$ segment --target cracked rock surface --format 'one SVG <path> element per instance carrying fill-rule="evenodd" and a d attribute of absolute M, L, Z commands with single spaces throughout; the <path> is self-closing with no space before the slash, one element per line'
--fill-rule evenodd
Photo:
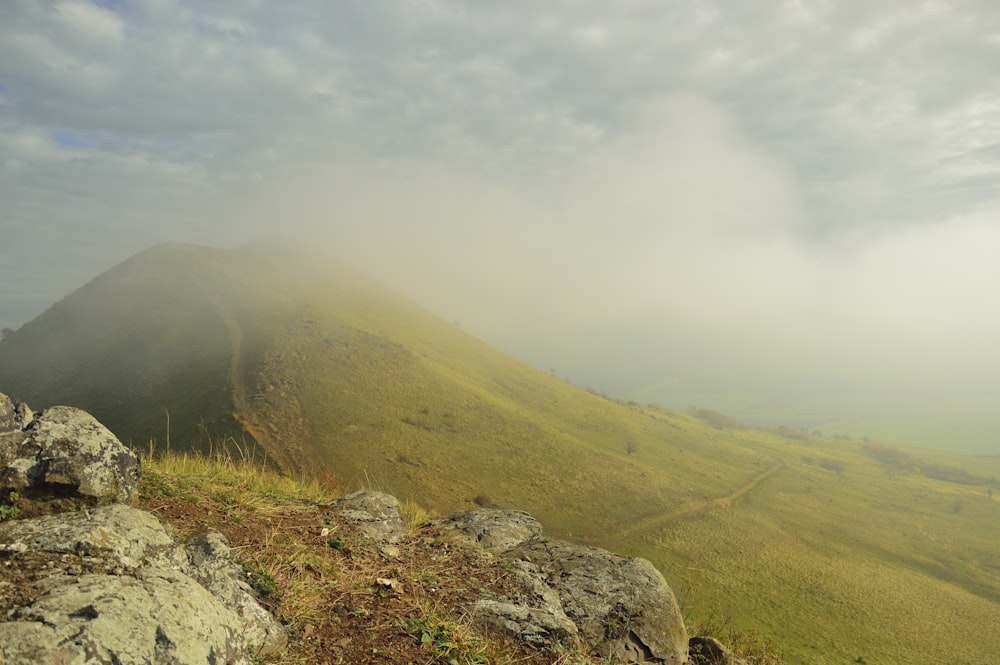
<path fill-rule="evenodd" d="M 620 663 L 661 663 L 667 665 L 680 665 L 688 662 L 688 637 L 681 612 L 673 592 L 659 571 L 646 559 L 624 557 L 603 549 L 541 537 L 541 526 L 528 514 L 517 511 L 487 509 L 462 512 L 431 524 L 438 533 L 449 534 L 494 553 L 506 562 L 521 591 L 513 597 L 480 600 L 471 608 L 473 617 L 481 624 L 521 640 L 542 644 L 551 644 L 576 639 L 596 654 Z"/>
<path fill-rule="evenodd" d="M 45 501 L 75 497 L 90 505 L 101 505 L 114 502 L 131 503 L 136 496 L 140 473 L 138 458 L 105 427 L 87 412 L 71 407 L 57 406 L 35 413 L 24 404 L 14 405 L 6 395 L 0 394 L 0 492 L 16 491 L 34 500 Z"/>

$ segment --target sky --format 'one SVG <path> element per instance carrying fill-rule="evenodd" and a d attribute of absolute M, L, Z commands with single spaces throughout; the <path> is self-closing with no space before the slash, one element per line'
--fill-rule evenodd
<path fill-rule="evenodd" d="M 1000 453 L 1000 6 L 990 0 L 896 1 L 517 0 L 495 3 L 448 0 L 303 0 L 287 3 L 247 0 L 4 0 L 0 5 L 0 326 L 16 328 L 96 275 L 155 242 L 182 241 L 230 247 L 279 231 L 361 267 L 463 329 L 542 369 L 624 399 L 717 408 L 750 422 L 775 422 Z"/>

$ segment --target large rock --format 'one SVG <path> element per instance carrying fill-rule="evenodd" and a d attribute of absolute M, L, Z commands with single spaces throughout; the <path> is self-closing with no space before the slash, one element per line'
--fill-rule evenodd
<path fill-rule="evenodd" d="M 493 552 L 504 560 L 519 589 L 509 597 L 481 599 L 472 605 L 472 615 L 478 623 L 514 638 L 531 642 L 549 644 L 577 638 L 596 654 L 620 663 L 659 663 L 675 665 L 688 662 L 688 637 L 677 601 L 662 575 L 647 560 L 623 557 L 602 549 L 573 544 L 565 541 L 540 539 L 541 527 L 535 519 L 523 512 L 502 510 L 472 510 L 430 524 L 429 529 L 449 534 Z"/>
<path fill-rule="evenodd" d="M 672 591 L 662 576 L 650 562 L 644 559 L 623 557 L 605 550 L 554 540 L 545 542 L 536 540 L 528 542 L 505 553 L 504 558 L 531 563 L 547 584 L 557 592 L 564 612 L 576 625 L 582 640 L 600 655 L 618 662 L 679 664 L 688 662 L 688 637 L 680 610 Z"/>
<path fill-rule="evenodd" d="M 380 492 L 357 491 L 340 498 L 328 506 L 328 509 L 338 515 L 363 536 L 380 545 L 396 543 L 407 531 L 400 513 L 398 501 L 394 496 Z"/>
<path fill-rule="evenodd" d="M 15 458 L 17 448 L 28 438 L 24 431 L 34 417 L 30 409 L 23 402 L 15 405 L 7 395 L 0 393 L 0 483 L 3 482 L 4 468 L 7 464 L 6 460 Z"/>
<path fill-rule="evenodd" d="M 0 597 L 0 616 L 10 620 L 0 624 L 0 664 L 9 665 L 35 663 L 198 663 L 241 664 L 251 662 L 251 653 L 266 655 L 278 652 L 287 642 L 282 626 L 255 601 L 222 535 L 212 532 L 195 537 L 188 546 L 178 545 L 164 525 L 148 512 L 121 505 L 110 506 L 0 524 L 0 556 L 16 554 L 20 578 L 31 583 L 7 598 L 18 598 L 14 606 Z"/>
<path fill-rule="evenodd" d="M 16 491 L 31 499 L 52 499 L 79 498 L 89 505 L 101 505 L 113 502 L 131 503 L 135 498 L 140 474 L 139 461 L 111 432 L 85 411 L 70 407 L 56 406 L 35 414 L 22 403 L 14 407 L 8 397 L 0 394 L 0 492 Z"/>
<path fill-rule="evenodd" d="M 273 616 L 258 603 L 239 566 L 233 560 L 230 546 L 223 535 L 214 530 L 197 535 L 188 542 L 186 549 L 189 564 L 182 568 L 220 599 L 229 610 L 236 614 L 244 642 L 254 647 L 257 653 L 262 656 L 274 654 L 281 650 L 287 642 L 285 629 Z"/>
<path fill-rule="evenodd" d="M 164 525 L 150 513 L 124 505 L 111 505 L 97 509 L 55 514 L 37 518 L 0 523 L 0 552 L 8 550 L 74 554 L 80 557 L 90 557 L 113 562 L 122 568 L 136 568 L 172 554 L 176 544 Z"/>
<path fill-rule="evenodd" d="M 471 615 L 474 621 L 488 629 L 514 639 L 542 646 L 548 646 L 573 640 L 579 634 L 576 625 L 564 612 L 558 594 L 541 579 L 535 567 L 523 561 L 513 561 L 503 564 L 514 582 L 509 595 L 501 598 L 483 598 L 474 602 L 471 608 Z M 456 513 L 444 518 L 431 521 L 422 527 L 423 531 L 437 537 L 451 538 L 477 547 L 496 555 L 539 537 L 542 531 L 540 523 L 526 512 L 498 509 L 477 509 Z"/>

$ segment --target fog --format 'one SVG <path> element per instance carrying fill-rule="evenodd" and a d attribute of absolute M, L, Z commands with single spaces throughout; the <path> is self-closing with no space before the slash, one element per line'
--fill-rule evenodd
<path fill-rule="evenodd" d="M 217 2 L 210 11 L 164 0 L 137 2 L 6 3 L 0 11 L 0 325 L 15 328 L 97 273 L 155 242 L 174 240 L 233 246 L 274 231 L 294 236 L 340 260 L 356 264 L 451 322 L 534 366 L 619 398 L 722 409 L 750 423 L 776 423 L 996 453 L 1000 436 L 1000 310 L 993 304 L 1000 281 L 1000 189 L 1000 60 L 996 48 L 1000 11 L 990 3 L 928 3 L 898 12 L 896 3 L 790 3 L 746 14 L 741 3 L 505 3 L 501 8 L 458 2 L 300 3 L 295 9 Z"/>

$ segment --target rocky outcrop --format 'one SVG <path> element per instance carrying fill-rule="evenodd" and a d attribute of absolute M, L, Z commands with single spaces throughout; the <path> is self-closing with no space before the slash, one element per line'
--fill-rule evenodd
<path fill-rule="evenodd" d="M 539 607 L 490 599 L 481 599 L 472 606 L 472 616 L 480 624 L 487 628 L 525 642 L 542 646 L 564 643 L 577 637 L 578 631 L 575 624 L 562 610 L 558 603 L 542 603 Z"/>
<path fill-rule="evenodd" d="M 10 432 L 22 429 L 25 418 L 24 410 L 27 409 L 26 405 L 21 404 L 21 414 L 7 395 L 0 394 L 0 436 Z"/>
<path fill-rule="evenodd" d="M 514 598 L 480 600 L 474 605 L 472 615 L 483 625 L 521 640 L 547 644 L 573 639 L 581 641 L 590 651 L 617 662 L 678 664 L 688 662 L 688 637 L 678 605 L 672 591 L 660 573 L 647 560 L 623 557 L 604 550 L 557 540 L 542 539 L 540 524 L 524 512 L 501 510 L 472 510 L 432 523 L 431 528 L 496 553 L 505 561 L 520 583 L 523 592 Z"/>
<path fill-rule="evenodd" d="M 8 398 L 0 394 L 0 452 L 3 456 L 2 487 L 31 494 L 37 502 L 53 501 L 50 507 L 59 508 L 58 499 L 73 496 L 78 510 L 0 523 L 0 558 L 4 566 L 0 580 L 0 661 L 3 665 L 121 663 L 179 664 L 183 663 L 250 664 L 254 656 L 277 653 L 287 643 L 284 628 L 257 602 L 223 536 L 213 531 L 198 535 L 185 544 L 178 543 L 165 525 L 149 513 L 114 501 L 128 502 L 135 497 L 139 471 L 137 459 L 94 419 L 80 410 L 57 406 L 35 415 L 24 405 L 13 406 Z"/>
<path fill-rule="evenodd" d="M 225 607 L 237 616 L 243 642 L 261 656 L 279 652 L 287 642 L 285 629 L 270 613 L 261 606 L 244 578 L 242 568 L 234 562 L 229 544 L 223 535 L 213 530 L 195 536 L 186 543 L 185 553 L 187 557 L 180 567 L 221 600 Z"/>
<path fill-rule="evenodd" d="M 361 535 L 378 544 L 385 545 L 397 542 L 407 531 L 399 510 L 398 500 L 394 496 L 381 492 L 371 492 L 359 491 L 344 496 L 328 506 L 328 510 L 342 518 Z"/>
<path fill-rule="evenodd" d="M 528 563 L 558 594 L 564 612 L 575 623 L 584 642 L 600 655 L 618 662 L 679 664 L 687 661 L 688 637 L 679 607 L 672 591 L 662 576 L 650 562 L 644 559 L 623 557 L 608 551 L 557 540 L 532 540 L 504 553 L 505 558 Z"/>
<path fill-rule="evenodd" d="M 130 503 L 135 496 L 139 478 L 139 462 L 135 455 L 108 430 L 89 414 L 79 409 L 56 406 L 35 414 L 24 404 L 13 405 L 8 396 L 0 394 L 0 492 L 5 498 L 12 490 L 31 500 L 57 503 L 68 498 L 77 499 L 88 505 L 103 505 L 113 502 Z"/>
<path fill-rule="evenodd" d="M 234 631 L 234 619 L 218 599 L 189 577 L 167 569 L 144 568 L 133 576 L 85 575 L 74 578 L 46 578 L 37 584 L 39 595 L 30 605 L 16 610 L 13 615 L 15 622 L 0 624 L 0 640 L 7 665 L 51 663 L 249 663 L 245 646 Z"/>

